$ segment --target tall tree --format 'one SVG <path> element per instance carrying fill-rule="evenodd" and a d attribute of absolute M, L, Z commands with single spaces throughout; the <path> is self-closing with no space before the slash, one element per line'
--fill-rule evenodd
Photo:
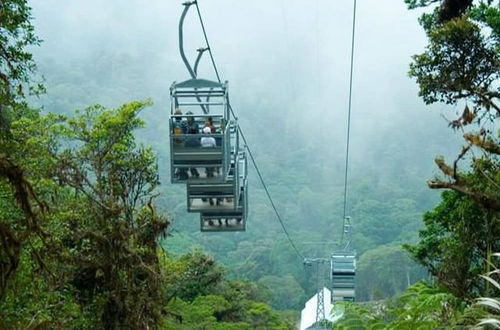
<path fill-rule="evenodd" d="M 431 13 L 424 14 L 420 21 L 429 37 L 429 43 L 424 53 L 414 56 L 410 68 L 410 75 L 416 79 L 420 89 L 419 94 L 427 104 L 438 102 L 465 107 L 458 117 L 449 120 L 449 125 L 463 134 L 465 145 L 451 165 L 445 162 L 444 157 L 436 157 L 435 162 L 445 177 L 436 177 L 428 182 L 429 187 L 435 189 L 447 188 L 454 191 L 444 193 L 441 203 L 424 217 L 426 228 L 420 232 L 420 242 L 412 247 L 408 246 L 416 260 L 428 268 L 433 275 L 454 294 L 464 298 L 484 293 L 484 287 L 477 286 L 475 279 L 480 272 L 480 266 L 491 254 L 492 250 L 500 249 L 499 235 L 500 217 L 500 131 L 495 132 L 495 124 L 500 116 L 500 106 L 498 102 L 500 95 L 500 8 L 491 1 L 453 1 L 445 0 Z M 430 0 L 405 0 L 409 7 L 426 6 L 439 1 Z"/>
<path fill-rule="evenodd" d="M 168 220 L 157 214 L 153 203 L 154 191 L 158 184 L 157 164 L 151 149 L 136 145 L 133 131 L 144 124 L 137 116 L 149 101 L 126 104 L 116 109 L 106 109 L 100 106 L 89 107 L 73 118 L 57 115 L 49 115 L 31 118 L 26 117 L 11 122 L 10 139 L 11 147 L 18 151 L 11 155 L 13 161 L 24 168 L 23 176 L 32 182 L 29 186 L 39 202 L 45 208 L 36 211 L 32 222 L 23 223 L 24 215 L 15 201 L 16 195 L 7 189 L 3 191 L 7 197 L 1 206 L 6 206 L 5 211 L 0 211 L 0 225 L 11 228 L 17 236 L 25 235 L 18 247 L 18 253 L 25 259 L 18 259 L 18 263 L 29 263 L 34 259 L 44 268 L 35 277 L 46 279 L 50 290 L 58 291 L 71 290 L 84 315 L 91 320 L 92 327 L 116 329 L 152 327 L 160 319 L 163 297 L 162 292 L 163 278 L 157 254 L 157 241 L 167 228 Z M 34 234 L 24 235 L 31 226 L 38 228 Z"/>
<path fill-rule="evenodd" d="M 427 104 L 442 102 L 453 105 L 466 104 L 460 116 L 449 121 L 450 126 L 463 132 L 466 143 L 452 165 L 447 164 L 442 157 L 436 158 L 436 163 L 447 179 L 436 178 L 428 182 L 431 188 L 449 188 L 468 195 L 485 208 L 500 211 L 500 198 L 498 178 L 487 176 L 479 163 L 476 168 L 491 184 L 491 189 L 478 189 L 468 182 L 459 169 L 458 163 L 477 148 L 481 151 L 481 157 L 477 157 L 473 154 L 473 162 L 489 161 L 498 171 L 498 156 L 500 152 L 499 132 L 495 132 L 488 128 L 488 123 L 495 122 L 500 116 L 500 106 L 498 102 L 500 95 L 499 79 L 500 71 L 500 8 L 488 0 L 474 6 L 468 1 L 442 1 L 432 14 L 423 14 L 421 21 L 429 38 L 429 44 L 424 53 L 414 56 L 414 60 L 410 67 L 410 75 L 416 79 L 420 89 L 419 94 Z M 427 0 L 405 0 L 411 8 L 428 5 L 437 1 Z M 453 12 L 453 15 L 441 15 L 443 11 Z"/>
<path fill-rule="evenodd" d="M 23 114 L 36 115 L 36 111 L 29 109 L 25 101 L 26 89 L 36 93 L 42 91 L 44 86 L 33 83 L 33 76 L 36 66 L 27 47 L 40 44 L 40 39 L 36 37 L 31 21 L 31 10 L 26 0 L 7 0 L 0 3 L 0 189 L 6 200 L 12 199 L 17 206 L 4 209 L 3 215 L 11 219 L 8 221 L 0 221 L 0 302 L 4 296 L 6 285 L 18 267 L 21 251 L 21 247 L 28 237 L 35 232 L 42 236 L 38 211 L 44 208 L 43 204 L 35 195 L 34 190 L 24 174 L 24 169 L 13 160 L 13 152 L 10 128 L 10 121 L 20 118 Z"/>
<path fill-rule="evenodd" d="M 33 82 L 33 75 L 36 69 L 36 65 L 31 54 L 27 49 L 27 47 L 39 45 L 41 41 L 34 32 L 34 28 L 31 22 L 31 9 L 28 5 L 27 0 L 5 0 L 0 3 L 0 113 L 0 128 L 4 131 L 8 129 L 10 120 L 19 107 L 25 106 L 25 97 L 28 92 L 37 93 L 43 90 L 43 85 Z"/>

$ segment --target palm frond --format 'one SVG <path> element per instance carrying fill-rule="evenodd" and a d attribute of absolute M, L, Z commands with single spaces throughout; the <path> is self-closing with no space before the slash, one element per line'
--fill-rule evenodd
<path fill-rule="evenodd" d="M 481 305 L 489 307 L 495 310 L 500 312 L 500 301 L 496 300 L 497 299 L 482 297 L 484 298 L 478 298 L 477 301 L 478 304 Z"/>
<path fill-rule="evenodd" d="M 478 326 L 482 326 L 487 325 L 492 326 L 495 328 L 496 328 L 500 329 L 500 320 L 499 320 L 492 318 L 488 318 L 481 320 L 481 321 L 478 325 Z"/>
<path fill-rule="evenodd" d="M 492 278 L 488 276 L 482 275 L 480 275 L 482 278 L 486 280 L 492 284 L 498 289 L 500 290 L 500 283 L 499 283 L 495 280 Z"/>

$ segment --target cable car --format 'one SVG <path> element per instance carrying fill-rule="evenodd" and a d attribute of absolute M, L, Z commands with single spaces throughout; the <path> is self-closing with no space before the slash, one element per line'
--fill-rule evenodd
<path fill-rule="evenodd" d="M 231 231 L 246 231 L 246 224 L 248 204 L 248 196 L 245 187 L 241 187 L 240 200 L 237 209 L 234 211 L 221 213 L 201 213 L 200 218 L 200 230 L 205 232 L 212 231 L 210 232 Z"/>
<path fill-rule="evenodd" d="M 181 57 L 192 79 L 178 83 L 174 82 L 170 88 L 170 118 L 169 122 L 171 183 L 187 183 L 187 211 L 200 213 L 201 231 L 240 231 L 245 230 L 246 225 L 248 198 L 247 193 L 247 162 L 244 148 L 239 149 L 239 132 L 235 117 L 231 119 L 228 97 L 228 82 L 221 83 L 216 67 L 217 82 L 198 78 L 198 66 L 205 50 L 212 56 L 209 45 L 198 49 L 198 54 L 193 67 L 184 53 L 183 22 L 189 9 L 196 1 L 183 2 L 184 8 L 179 23 L 179 48 Z"/>
<path fill-rule="evenodd" d="M 189 181 L 187 185 L 188 203 L 188 212 L 201 212 L 200 221 L 201 231 L 244 231 L 246 228 L 246 222 L 248 210 L 248 202 L 247 161 L 244 149 L 241 149 L 238 153 L 233 155 L 233 159 L 227 180 L 223 182 L 197 182 Z"/>
<path fill-rule="evenodd" d="M 230 143 L 229 114 L 228 103 L 227 82 L 223 84 L 205 79 L 192 79 L 179 83 L 173 83 L 170 89 L 171 100 L 170 125 L 170 147 L 171 183 L 181 183 L 193 179 L 212 179 L 219 176 L 223 181 L 229 169 L 231 148 Z M 201 143 L 204 137 L 213 138 L 214 144 L 207 147 Z M 203 133 L 202 129 L 208 121 L 212 124 L 210 134 Z M 209 171 L 214 168 L 219 171 Z"/>
<path fill-rule="evenodd" d="M 343 251 L 341 252 L 337 252 L 332 255 L 331 263 L 332 275 L 332 301 L 355 301 L 355 282 L 356 266 L 355 253 L 353 252 Z"/>

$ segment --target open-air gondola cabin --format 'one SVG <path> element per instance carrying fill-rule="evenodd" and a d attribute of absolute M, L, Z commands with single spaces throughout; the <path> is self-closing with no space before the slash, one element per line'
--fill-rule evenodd
<path fill-rule="evenodd" d="M 332 255 L 331 265 L 332 273 L 332 301 L 355 301 L 355 280 L 356 266 L 355 253 L 349 252 L 337 252 Z"/>
<path fill-rule="evenodd" d="M 213 177 L 218 177 L 223 181 L 229 170 L 231 149 L 230 144 L 229 114 L 228 105 L 227 83 L 223 84 L 203 79 L 192 79 L 179 83 L 174 82 L 170 89 L 171 99 L 170 125 L 170 149 L 171 171 L 171 183 L 186 182 L 190 178 L 203 179 L 209 179 Z M 201 131 L 207 122 L 211 122 L 213 129 L 209 136 L 215 140 L 215 146 L 205 149 L 200 142 L 202 137 L 208 136 Z M 219 172 L 209 173 L 206 169 L 217 168 Z"/>

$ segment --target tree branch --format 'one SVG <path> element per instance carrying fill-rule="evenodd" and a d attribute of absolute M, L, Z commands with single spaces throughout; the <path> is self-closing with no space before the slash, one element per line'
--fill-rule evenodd
<path fill-rule="evenodd" d="M 432 189 L 441 189 L 445 188 L 454 190 L 462 193 L 470 197 L 480 205 L 485 208 L 500 212 L 500 201 L 497 199 L 487 195 L 482 192 L 474 190 L 468 187 L 464 183 L 442 181 L 437 179 L 428 181 L 428 186 Z"/>
<path fill-rule="evenodd" d="M 482 139 L 479 135 L 471 133 L 466 133 L 465 135 L 464 133 L 464 138 L 471 144 L 491 153 L 499 155 L 500 153 L 500 144 L 496 143 L 492 140 Z"/>

